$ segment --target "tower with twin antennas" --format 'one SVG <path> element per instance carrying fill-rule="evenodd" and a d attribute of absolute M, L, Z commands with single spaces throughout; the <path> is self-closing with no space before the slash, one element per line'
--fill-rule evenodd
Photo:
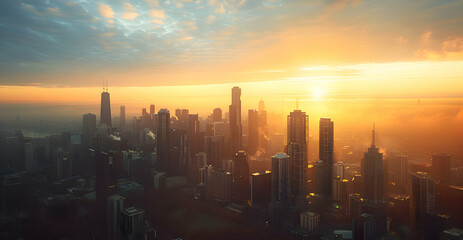
<path fill-rule="evenodd" d="M 110 95 L 108 91 L 108 82 L 103 80 L 103 90 L 101 94 L 101 100 L 100 119 L 100 126 L 105 125 L 108 127 L 110 127 L 112 126 L 111 119 L 111 114 L 110 99 Z"/>

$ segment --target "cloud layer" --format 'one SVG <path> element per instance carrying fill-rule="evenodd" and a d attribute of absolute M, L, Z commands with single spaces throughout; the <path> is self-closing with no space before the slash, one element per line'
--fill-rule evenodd
<path fill-rule="evenodd" d="M 312 65 L 429 60 L 438 61 L 463 60 L 463 17 L 459 10 L 463 8 L 463 1 L 424 0 L 420 1 L 370 1 L 364 2 L 356 0 L 311 1 L 253 0 L 144 0 L 127 2 L 120 0 L 105 1 L 37 0 L 0 1 L 0 85 L 73 86 L 98 86 L 103 78 L 110 79 L 113 85 L 127 86 L 210 83 L 259 80 L 260 75 L 242 75 L 243 72 L 269 72 Z"/>

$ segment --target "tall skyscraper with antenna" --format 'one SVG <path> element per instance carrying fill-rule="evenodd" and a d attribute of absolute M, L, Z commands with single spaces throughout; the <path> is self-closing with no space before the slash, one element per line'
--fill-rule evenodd
<path fill-rule="evenodd" d="M 364 152 L 363 166 L 364 186 L 364 190 L 365 198 L 371 201 L 375 202 L 379 202 L 383 200 L 384 192 L 384 184 L 383 161 L 383 155 L 376 146 L 375 139 L 376 136 L 375 131 L 375 125 L 373 125 L 372 136 L 372 141 L 371 146 L 365 154 Z"/>
<path fill-rule="evenodd" d="M 103 87 L 103 91 L 101 94 L 101 100 L 100 119 L 100 125 L 106 124 L 106 126 L 110 127 L 112 126 L 111 119 L 111 114 L 110 99 L 110 95 L 108 91 L 107 84 L 105 88 L 105 86 Z"/>
<path fill-rule="evenodd" d="M 307 187 L 306 175 L 308 164 L 308 119 L 308 115 L 300 110 L 295 110 L 287 116 L 287 153 L 290 159 L 288 173 L 290 187 L 288 192 L 289 194 L 289 198 L 298 201 L 304 199 L 306 195 L 306 185 Z"/>

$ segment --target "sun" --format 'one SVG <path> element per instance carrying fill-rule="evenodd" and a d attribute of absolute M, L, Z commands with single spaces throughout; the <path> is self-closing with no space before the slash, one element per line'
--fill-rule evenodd
<path fill-rule="evenodd" d="M 325 91 L 322 89 L 318 87 L 316 87 L 311 90 L 311 94 L 312 98 L 316 100 L 320 100 L 323 99 L 324 94 L 325 96 Z"/>

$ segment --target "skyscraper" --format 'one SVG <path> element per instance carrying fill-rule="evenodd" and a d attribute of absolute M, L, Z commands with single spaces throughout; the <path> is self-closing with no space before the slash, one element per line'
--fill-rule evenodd
<path fill-rule="evenodd" d="M 384 184 L 383 161 L 383 155 L 375 145 L 375 128 L 373 125 L 372 136 L 372 141 L 371 146 L 368 150 L 368 152 L 364 153 L 363 166 L 364 186 L 365 198 L 371 201 L 378 202 L 383 200 L 384 192 Z"/>
<path fill-rule="evenodd" d="M 156 140 L 157 142 L 157 159 L 155 167 L 158 171 L 168 172 L 168 168 L 170 159 L 170 112 L 166 109 L 161 109 L 158 113 L 158 124 Z"/>
<path fill-rule="evenodd" d="M 108 239 L 112 239 L 117 240 L 121 239 L 120 236 L 119 226 L 120 216 L 120 211 L 125 208 L 124 207 L 124 198 L 121 196 L 117 194 L 113 195 L 111 195 L 107 200 L 107 215 L 106 219 L 107 223 L 107 235 Z"/>
<path fill-rule="evenodd" d="M 229 107 L 230 127 L 231 152 L 233 155 L 239 151 L 240 150 L 242 150 L 242 136 L 241 113 L 241 99 L 240 101 L 241 93 L 241 89 L 238 87 L 233 87 L 232 90 L 232 103 Z"/>
<path fill-rule="evenodd" d="M 126 116 L 125 114 L 126 110 L 125 105 L 121 105 L 120 108 L 120 127 L 122 127 L 126 125 Z"/>
<path fill-rule="evenodd" d="M 213 111 L 213 113 L 212 118 L 213 122 L 221 122 L 222 120 L 222 110 L 219 108 L 215 108 Z"/>
<path fill-rule="evenodd" d="M 309 120 L 308 115 L 300 110 L 295 110 L 287 116 L 287 152 L 290 158 L 288 176 L 289 174 L 289 182 L 290 188 L 288 193 L 290 199 L 301 199 L 305 198 L 306 192 L 306 172 L 308 164 L 307 154 L 308 152 L 308 122 Z"/>
<path fill-rule="evenodd" d="M 272 158 L 271 181 L 271 198 L 272 202 L 284 202 L 288 194 L 289 179 L 288 178 L 289 156 L 284 153 L 276 153 Z"/>
<path fill-rule="evenodd" d="M 250 190 L 249 191 L 250 184 L 250 180 L 249 159 L 248 154 L 244 151 L 240 150 L 234 155 L 233 160 L 233 170 L 232 174 L 233 180 L 233 188 L 232 192 L 234 200 L 238 201 L 242 203 L 246 202 L 249 198 Z"/>
<path fill-rule="evenodd" d="M 319 125 L 319 159 L 323 161 L 323 165 L 319 168 L 317 174 L 322 175 L 318 178 L 324 182 L 320 183 L 320 189 L 319 187 L 320 194 L 326 198 L 332 198 L 333 173 L 332 171 L 333 167 L 334 143 L 333 123 L 330 118 L 321 118 Z"/>
<path fill-rule="evenodd" d="M 248 113 L 248 153 L 253 156 L 256 152 L 258 148 L 259 140 L 259 124 L 258 119 L 259 121 L 258 115 L 258 111 L 256 110 L 249 110 Z"/>
<path fill-rule="evenodd" d="M 155 114 L 155 106 L 156 105 L 152 104 L 150 106 L 150 116 L 154 116 L 152 115 Z"/>
<path fill-rule="evenodd" d="M 121 210 L 121 220 L 120 225 L 121 235 L 121 239 L 142 240 L 144 239 L 144 233 L 146 224 L 145 221 L 145 212 L 141 209 L 135 207 L 132 207 Z"/>
<path fill-rule="evenodd" d="M 433 176 L 435 180 L 439 181 L 443 184 L 447 185 L 450 184 L 451 174 L 451 157 L 449 154 L 443 153 L 439 153 L 441 154 L 436 154 L 432 156 L 432 176 Z"/>
<path fill-rule="evenodd" d="M 90 146 L 92 138 L 96 133 L 96 115 L 89 113 L 83 115 L 83 133 L 82 135 L 83 145 L 87 147 Z"/>
<path fill-rule="evenodd" d="M 400 154 L 396 154 L 391 156 L 391 169 L 393 174 L 393 178 L 392 180 L 394 181 L 398 191 L 401 193 L 405 193 L 408 179 L 408 160 L 407 155 Z"/>
<path fill-rule="evenodd" d="M 424 172 L 418 172 L 412 175 L 412 207 L 414 216 L 413 220 L 417 222 L 421 222 L 428 214 L 434 214 L 435 210 L 435 200 L 434 179 L 428 174 Z"/>
<path fill-rule="evenodd" d="M 111 127 L 112 126 L 111 119 L 110 97 L 110 95 L 106 88 L 101 94 L 101 100 L 100 119 L 100 125 L 106 124 L 107 127 Z"/>

